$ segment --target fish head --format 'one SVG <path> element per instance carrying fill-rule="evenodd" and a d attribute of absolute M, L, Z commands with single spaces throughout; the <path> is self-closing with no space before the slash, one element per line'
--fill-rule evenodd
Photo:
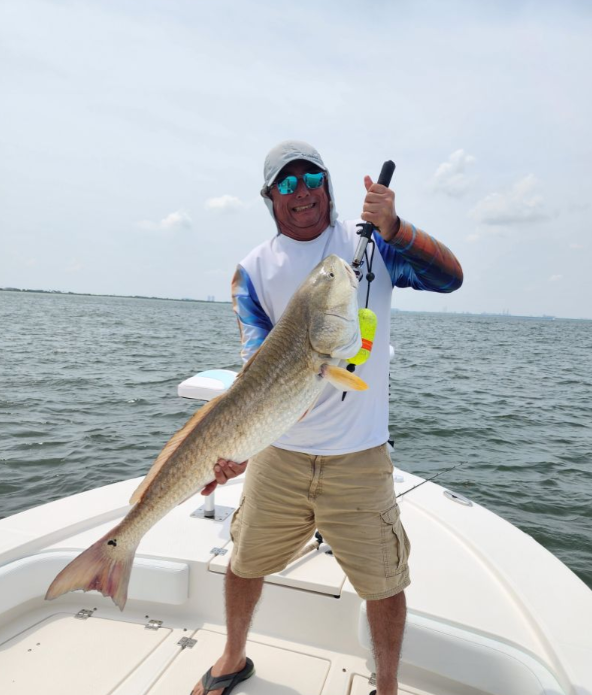
<path fill-rule="evenodd" d="M 361 340 L 357 302 L 358 280 L 350 265 L 336 255 L 330 255 L 317 265 L 303 286 L 304 298 L 308 305 L 309 327 L 309 339 L 314 350 L 318 353 L 340 359 L 352 358 L 361 348 Z"/>

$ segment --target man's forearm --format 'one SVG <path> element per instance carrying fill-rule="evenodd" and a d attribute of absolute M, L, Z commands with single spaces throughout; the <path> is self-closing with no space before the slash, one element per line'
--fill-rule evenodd
<path fill-rule="evenodd" d="M 428 290 L 443 292 L 451 292 L 459 288 L 463 281 L 463 271 L 456 257 L 446 246 L 429 235 L 400 218 L 400 223 L 392 237 L 388 241 L 405 259 L 412 267 L 415 273 Z"/>

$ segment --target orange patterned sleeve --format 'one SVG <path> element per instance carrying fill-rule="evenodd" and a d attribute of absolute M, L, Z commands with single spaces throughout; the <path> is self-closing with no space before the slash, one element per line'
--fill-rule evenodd
<path fill-rule="evenodd" d="M 463 281 L 463 272 L 459 262 L 453 253 L 446 246 L 412 224 L 401 219 L 399 229 L 393 239 L 386 243 L 376 232 L 374 238 L 389 269 L 394 286 L 403 287 L 412 287 L 416 289 L 440 292 L 451 292 L 459 288 Z"/>

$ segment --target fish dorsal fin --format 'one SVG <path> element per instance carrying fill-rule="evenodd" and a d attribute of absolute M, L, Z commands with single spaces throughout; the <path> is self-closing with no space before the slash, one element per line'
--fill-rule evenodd
<path fill-rule="evenodd" d="M 321 373 L 323 377 L 338 389 L 347 391 L 352 390 L 368 390 L 368 385 L 361 378 L 345 369 L 331 364 L 323 364 L 321 368 Z"/>
<path fill-rule="evenodd" d="M 190 433 L 212 409 L 222 396 L 217 396 L 199 409 L 188 421 L 183 427 L 174 434 L 161 451 L 144 479 L 135 491 L 130 499 L 130 504 L 135 504 L 141 500 L 147 488 L 164 465 L 185 440 Z"/>

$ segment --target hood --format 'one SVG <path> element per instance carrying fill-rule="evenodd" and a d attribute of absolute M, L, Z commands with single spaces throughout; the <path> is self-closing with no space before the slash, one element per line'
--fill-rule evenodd
<path fill-rule="evenodd" d="M 335 206 L 333 188 L 330 174 L 317 150 L 306 142 L 295 140 L 286 140 L 275 146 L 266 156 L 264 164 L 264 184 L 261 190 L 261 194 L 267 207 L 275 221 L 273 202 L 269 196 L 269 188 L 283 167 L 293 160 L 306 160 L 321 168 L 326 174 L 328 189 L 330 209 L 330 225 L 334 226 L 337 219 L 337 211 Z"/>

